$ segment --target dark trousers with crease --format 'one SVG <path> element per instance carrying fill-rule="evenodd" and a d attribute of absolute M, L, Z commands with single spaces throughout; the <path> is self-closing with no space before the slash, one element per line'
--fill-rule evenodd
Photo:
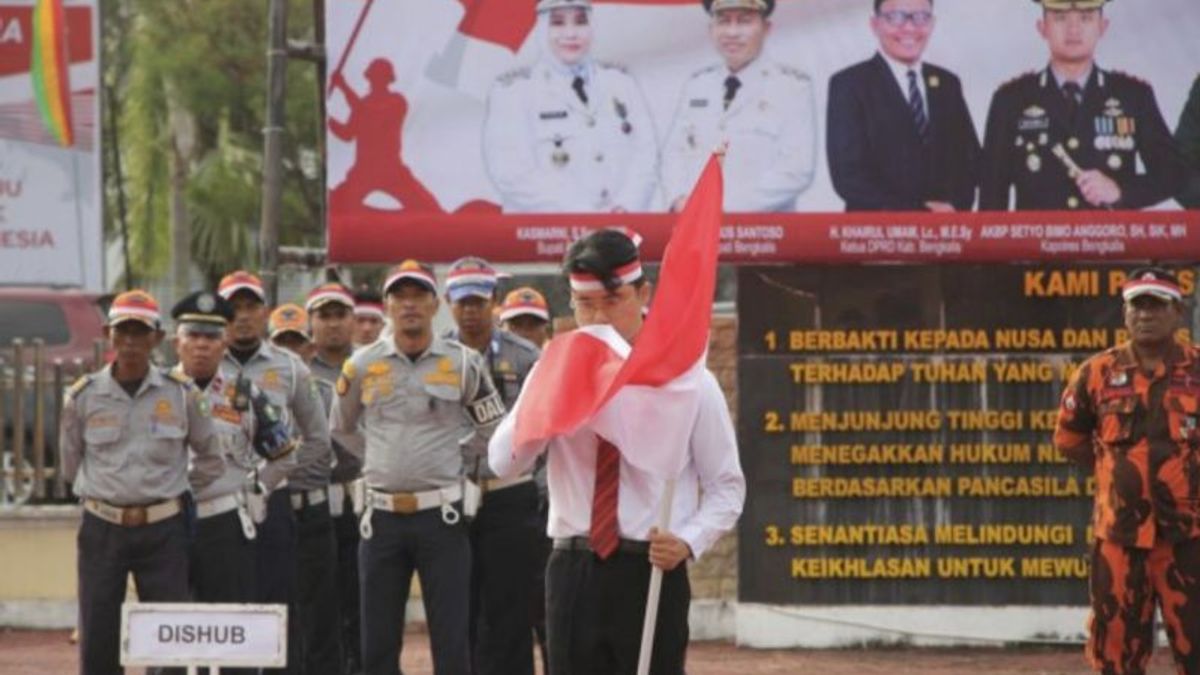
<path fill-rule="evenodd" d="M 341 625 L 338 595 L 337 553 L 333 521 L 328 508 L 328 502 L 308 506 L 295 512 L 298 533 L 297 558 L 297 591 L 295 596 L 302 643 L 303 672 L 307 675 L 331 674 L 337 675 L 343 667 L 341 644 Z"/>
<path fill-rule="evenodd" d="M 246 538 L 237 510 L 224 513 L 196 520 L 194 537 L 191 545 L 190 562 L 190 585 L 194 601 L 206 603 L 253 603 L 257 597 L 255 542 Z M 222 669 L 220 673 L 232 675 L 252 675 L 257 669 Z M 201 674 L 209 673 L 208 669 L 200 669 Z"/>
<path fill-rule="evenodd" d="M 180 514 L 156 523 L 135 527 L 116 526 L 85 511 L 77 537 L 77 570 L 78 574 L 80 675 L 121 675 L 123 670 L 119 663 L 119 643 L 121 607 L 126 597 L 128 574 L 133 574 L 140 602 L 188 602 L 188 534 L 184 516 Z M 173 669 L 165 672 L 183 672 Z"/>
<path fill-rule="evenodd" d="M 361 591 L 363 671 L 368 675 L 398 675 L 404 627 L 404 618 L 413 572 L 419 575 L 430 640 L 434 674 L 439 675 L 468 675 L 470 671 L 468 632 L 469 587 L 471 554 L 466 525 L 462 522 L 452 525 L 444 524 L 439 508 L 408 515 L 374 511 L 371 516 L 373 536 L 361 542 L 359 555 Z"/>
<path fill-rule="evenodd" d="M 544 538 L 544 527 L 539 531 L 538 499 L 536 485 L 530 482 L 487 493 L 475 518 L 470 525 L 472 556 L 471 597 L 471 638 L 474 675 L 530 675 L 534 674 L 533 633 L 530 624 L 539 555 L 538 546 Z"/>
<path fill-rule="evenodd" d="M 257 583 L 260 602 L 271 604 L 282 604 L 288 607 L 288 665 L 282 669 L 264 669 L 263 673 L 280 673 L 297 674 L 303 672 L 301 666 L 301 641 L 295 598 L 297 559 L 297 526 L 287 489 L 279 489 L 269 495 L 267 503 L 267 518 L 257 527 Z"/>
<path fill-rule="evenodd" d="M 341 622 L 342 628 L 342 647 L 344 655 L 344 675 L 358 675 L 362 667 L 359 595 L 359 572 L 358 568 L 359 526 L 358 518 L 353 512 L 350 496 L 346 495 L 342 514 L 334 518 L 334 527 L 337 544 L 337 563 Z"/>
<path fill-rule="evenodd" d="M 618 551 L 603 562 L 587 550 L 552 550 L 546 571 L 547 623 L 551 675 L 632 675 L 636 672 L 651 566 L 646 554 Z M 689 633 L 688 615 L 690 589 L 685 562 L 664 575 L 650 667 L 651 675 L 683 675 Z"/>

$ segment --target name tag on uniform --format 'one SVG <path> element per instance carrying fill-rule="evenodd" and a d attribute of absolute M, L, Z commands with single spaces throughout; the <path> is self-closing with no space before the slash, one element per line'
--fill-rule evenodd
<path fill-rule="evenodd" d="M 1026 118 L 1018 120 L 1018 130 L 1023 131 L 1037 131 L 1050 129 L 1050 121 L 1047 117 L 1035 118 Z"/>
<path fill-rule="evenodd" d="M 689 102 L 689 107 L 694 108 L 700 108 L 707 107 L 710 100 L 701 98 L 702 99 L 691 99 Z"/>
<path fill-rule="evenodd" d="M 562 119 L 566 119 L 569 113 L 565 110 L 561 110 L 559 111 L 543 111 L 539 113 L 539 119 L 543 120 Z"/>
<path fill-rule="evenodd" d="M 468 412 L 471 419 L 476 426 L 481 426 L 501 419 L 505 413 L 505 409 L 498 393 L 494 392 L 480 400 L 473 403 L 468 406 Z"/>

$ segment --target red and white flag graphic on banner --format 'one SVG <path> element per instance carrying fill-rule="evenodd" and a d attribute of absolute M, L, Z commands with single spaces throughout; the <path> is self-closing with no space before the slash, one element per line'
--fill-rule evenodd
<path fill-rule="evenodd" d="M 625 460 L 642 470 L 664 478 L 674 478 L 686 463 L 686 450 L 697 405 L 711 321 L 711 307 L 716 278 L 723 186 L 720 162 L 714 154 L 708 162 L 676 224 L 666 248 L 651 311 L 631 350 L 610 326 L 587 326 L 552 339 L 525 387 L 515 426 L 514 451 L 517 460 L 535 453 L 552 437 L 570 434 L 589 421 L 596 431 L 622 449 Z M 626 447 L 653 449 L 653 453 L 627 453 Z M 637 439 L 636 444 L 622 441 Z"/>

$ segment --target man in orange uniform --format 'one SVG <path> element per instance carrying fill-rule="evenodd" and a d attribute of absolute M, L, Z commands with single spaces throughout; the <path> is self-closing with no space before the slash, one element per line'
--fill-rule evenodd
<path fill-rule="evenodd" d="M 1065 456 L 1094 471 L 1096 483 L 1090 590 L 1092 614 L 1086 655 L 1096 671 L 1108 674 L 1144 674 L 1154 645 L 1154 606 L 1160 606 L 1179 674 L 1200 673 L 1200 411 L 1200 352 L 1193 345 L 1175 340 L 1184 315 L 1183 294 L 1175 276 L 1157 267 L 1134 270 L 1122 289 L 1124 322 L 1131 339 L 1088 359 L 1073 376 L 1062 397 L 1054 443 Z"/>

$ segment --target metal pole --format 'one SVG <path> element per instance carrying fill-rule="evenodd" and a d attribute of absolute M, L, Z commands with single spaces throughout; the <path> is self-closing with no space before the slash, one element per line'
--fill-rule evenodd
<path fill-rule="evenodd" d="M 94 372 L 99 370 L 105 365 L 104 360 L 104 354 L 106 343 L 104 339 L 98 338 L 93 342 L 93 362 L 91 371 Z M 81 372 L 80 375 L 85 374 Z"/>
<path fill-rule="evenodd" d="M 52 428 L 57 432 L 61 428 L 62 412 L 65 392 L 64 373 L 64 365 L 62 359 L 55 359 L 53 367 L 53 387 L 54 397 L 53 418 L 54 422 Z M 56 439 L 54 446 L 59 449 L 55 459 L 54 482 L 54 498 L 63 499 L 66 495 L 66 488 L 62 466 L 61 449 Z"/>
<path fill-rule="evenodd" d="M 6 401 L 10 387 L 7 379 L 4 375 L 3 362 L 0 360 L 0 424 L 7 424 L 6 409 Z M 2 475 L 3 471 L 2 460 L 6 453 L 5 444 L 5 435 L 3 432 L 3 427 L 0 427 L 0 507 L 8 500 L 7 489 L 7 483 L 6 476 Z"/>
<path fill-rule="evenodd" d="M 24 341 L 16 338 L 13 342 L 14 363 L 13 370 L 13 446 L 10 454 L 12 466 L 12 493 L 10 497 L 13 504 L 17 503 L 20 497 L 21 487 L 23 480 L 25 421 L 25 413 L 24 358 L 25 354 Z"/>
<path fill-rule="evenodd" d="M 33 341 L 33 430 L 32 445 L 34 481 L 32 496 L 42 500 L 45 496 L 45 388 L 46 383 L 43 376 L 44 346 L 44 340 L 36 337 Z"/>
<path fill-rule="evenodd" d="M 279 234 L 279 220 L 282 196 L 282 162 L 287 56 L 286 36 L 288 0 L 270 0 L 268 20 L 269 44 L 267 53 L 268 61 L 268 96 L 266 120 L 264 135 L 263 197 L 259 237 L 260 274 L 268 297 L 268 303 L 273 304 L 277 298 L 278 284 L 277 262 Z"/>
<path fill-rule="evenodd" d="M 663 570 L 655 566 L 652 566 L 646 605 L 637 671 L 637 675 L 648 675 L 658 612 L 663 574 Z M 661 534 L 669 530 L 675 483 L 675 479 L 666 481 L 663 498 L 660 509 L 660 515 L 658 529 Z"/>

